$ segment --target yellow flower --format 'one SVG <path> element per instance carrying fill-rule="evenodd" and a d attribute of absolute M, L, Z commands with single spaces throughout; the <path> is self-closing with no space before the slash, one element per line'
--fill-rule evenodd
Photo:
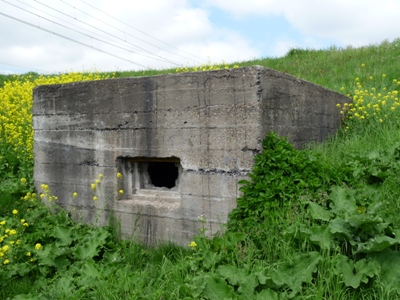
<path fill-rule="evenodd" d="M 94 183 L 91 184 L 91 189 L 94 190 L 96 189 L 96 184 Z"/>
<path fill-rule="evenodd" d="M 3 264 L 6 265 L 11 262 L 7 259 L 5 260 L 4 260 Z"/>
<path fill-rule="evenodd" d="M 18 210 L 14 209 L 12 212 L 12 214 L 16 215 L 17 213 L 18 215 Z"/>
<path fill-rule="evenodd" d="M 75 192 L 72 194 L 73 198 L 75 198 L 79 195 L 77 194 L 79 193 Z"/>
<path fill-rule="evenodd" d="M 26 256 L 30 257 L 31 256 L 31 252 L 27 252 L 26 255 Z"/>
<path fill-rule="evenodd" d="M 340 108 L 341 106 L 341 104 L 339 103 L 335 105 L 337 106 L 335 107 Z"/>
<path fill-rule="evenodd" d="M 103 174 L 99 174 L 98 177 L 100 180 L 103 178 Z"/>
<path fill-rule="evenodd" d="M 41 200 L 42 199 L 46 196 L 42 193 L 40 195 Z"/>
<path fill-rule="evenodd" d="M 27 180 L 25 179 L 27 178 L 21 178 L 20 180 L 22 184 L 25 184 Z"/>
<path fill-rule="evenodd" d="M 11 248 L 7 245 L 6 245 L 1 248 L 2 250 L 2 252 L 6 252 Z"/>
<path fill-rule="evenodd" d="M 192 248 L 193 249 L 197 247 L 197 243 L 194 241 L 192 241 L 188 246 Z"/>
<path fill-rule="evenodd" d="M 124 192 L 121 188 L 121 190 L 119 190 L 119 194 L 122 195 L 124 194 Z"/>
<path fill-rule="evenodd" d="M 30 225 L 26 222 L 22 224 L 24 225 L 22 226 L 28 227 Z"/>
<path fill-rule="evenodd" d="M 20 222 L 23 223 L 25 222 L 25 219 L 21 219 Z"/>
<path fill-rule="evenodd" d="M 362 62 L 361 67 L 365 67 L 365 64 L 363 63 Z"/>
<path fill-rule="evenodd" d="M 100 179 L 96 179 L 95 183 L 98 184 L 100 183 Z"/>
<path fill-rule="evenodd" d="M 42 247 L 43 246 L 39 243 L 38 242 L 35 246 L 36 251 L 37 250 L 40 250 Z"/>
<path fill-rule="evenodd" d="M 12 235 L 16 235 L 17 233 L 18 232 L 14 229 L 10 230 L 9 234 Z"/>
<path fill-rule="evenodd" d="M 97 195 L 96 197 L 95 195 L 93 198 L 93 201 L 97 201 L 98 199 Z"/>
<path fill-rule="evenodd" d="M 121 179 L 123 177 L 121 173 L 118 172 L 116 176 L 117 176 L 118 179 Z"/>
<path fill-rule="evenodd" d="M 0 222 L 0 225 L 5 225 L 6 223 L 6 221 L 4 220 Z"/>

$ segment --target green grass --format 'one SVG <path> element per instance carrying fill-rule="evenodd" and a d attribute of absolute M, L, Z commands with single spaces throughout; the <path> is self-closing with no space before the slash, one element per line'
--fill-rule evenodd
<path fill-rule="evenodd" d="M 344 124 L 337 134 L 321 144 L 311 144 L 302 150 L 291 149 L 284 141 L 270 137 L 269 147 L 276 147 L 275 151 L 259 158 L 266 165 L 274 154 L 282 158 L 277 167 L 266 170 L 244 189 L 244 201 L 238 201 L 238 208 L 230 214 L 231 220 L 226 234 L 207 239 L 201 231 L 190 248 L 167 243 L 151 249 L 134 241 L 120 241 L 114 228 L 97 228 L 73 222 L 64 211 L 50 213 L 36 197 L 28 197 L 36 201 L 21 200 L 15 189 L 21 182 L 10 183 L 13 192 L 0 197 L 0 221 L 5 220 L 6 224 L 0 226 L 0 237 L 9 242 L 13 236 L 5 236 L 5 228 L 16 228 L 20 242 L 14 248 L 10 264 L 0 265 L 0 299 L 259 299 L 398 299 L 400 295 L 399 282 L 390 280 L 399 278 L 400 262 L 399 244 L 400 228 L 400 134 L 399 121 L 400 111 L 384 105 L 381 98 L 375 95 L 399 90 L 399 85 L 392 80 L 400 80 L 400 40 L 365 47 L 340 49 L 334 47 L 325 50 L 293 49 L 283 58 L 268 58 L 231 64 L 241 66 L 260 65 L 278 70 L 352 96 L 360 90 L 377 91 L 369 95 L 344 118 Z M 154 75 L 177 72 L 170 69 L 134 72 L 115 72 L 116 77 Z M 357 117 L 368 103 L 377 104 L 380 99 L 379 110 L 374 109 L 362 119 Z M 274 178 L 283 171 L 285 182 L 283 190 L 291 190 L 289 194 L 282 193 L 282 176 Z M 23 228 L 19 218 L 25 218 L 30 227 Z M 42 246 L 38 251 L 34 248 L 39 242 Z M 12 77 L 2 76 L 0 80 L 8 80 Z M 362 87 L 357 86 L 357 77 Z M 19 214 L 11 213 L 15 208 Z M 368 251 L 360 252 L 363 247 Z"/>

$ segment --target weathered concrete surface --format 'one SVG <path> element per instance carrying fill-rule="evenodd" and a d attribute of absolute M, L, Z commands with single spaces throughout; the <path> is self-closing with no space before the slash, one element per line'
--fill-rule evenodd
<path fill-rule="evenodd" d="M 320 141 L 336 131 L 340 124 L 340 117 L 335 104 L 349 101 L 345 96 L 285 74 L 261 67 L 250 67 L 237 69 L 145 77 L 114 79 L 37 87 L 34 91 L 33 120 L 35 133 L 34 153 L 35 159 L 34 178 L 37 188 L 42 183 L 48 184 L 53 194 L 59 197 L 59 204 L 84 221 L 106 224 L 112 211 L 121 224 L 121 230 L 124 237 L 134 236 L 150 244 L 162 240 L 171 240 L 184 244 L 190 241 L 202 225 L 196 219 L 202 214 L 207 220 L 208 235 L 214 234 L 227 219 L 227 215 L 235 206 L 239 194 L 237 181 L 246 177 L 253 164 L 253 157 L 261 148 L 263 138 L 271 130 L 288 137 L 290 141 L 299 147 L 310 141 Z M 156 187 L 154 176 L 161 174 L 164 167 L 160 162 L 165 162 L 174 168 L 175 175 L 162 175 L 160 179 L 176 175 L 174 187 Z M 105 176 L 95 190 L 99 201 L 92 201 L 94 194 L 90 187 L 100 173 Z M 155 175 L 150 175 L 149 164 L 156 167 Z M 125 175 L 121 181 L 116 178 L 117 171 Z M 119 188 L 126 192 L 121 198 L 117 196 Z M 72 192 L 78 192 L 79 196 L 73 200 Z"/>

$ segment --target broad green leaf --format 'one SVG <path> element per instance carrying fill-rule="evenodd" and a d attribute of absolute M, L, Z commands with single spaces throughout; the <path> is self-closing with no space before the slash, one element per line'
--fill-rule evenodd
<path fill-rule="evenodd" d="M 254 274 L 250 274 L 244 279 L 246 280 L 241 281 L 238 289 L 238 293 L 239 293 L 242 295 L 241 299 L 247 299 L 251 300 L 254 299 L 254 294 L 256 286 L 257 288 L 258 282 L 256 277 Z"/>
<path fill-rule="evenodd" d="M 54 228 L 54 231 L 53 236 L 57 238 L 56 244 L 64 246 L 69 246 L 71 243 L 73 239 L 73 231 L 72 233 L 73 227 L 62 227 L 58 226 Z"/>
<path fill-rule="evenodd" d="M 366 242 L 358 245 L 358 248 L 356 253 L 364 253 L 379 252 L 391 246 L 400 244 L 400 239 L 399 237 L 393 238 L 386 236 L 377 236 L 373 238 L 372 238 Z"/>
<path fill-rule="evenodd" d="M 328 226 L 313 226 L 315 227 L 311 228 L 312 233 L 309 237 L 309 239 L 313 244 L 317 245 L 322 249 L 330 249 L 332 245 L 333 241 L 333 236 Z"/>
<path fill-rule="evenodd" d="M 82 267 L 81 266 L 80 273 L 85 277 L 100 277 L 101 275 L 101 269 L 100 264 L 96 264 L 94 261 L 90 260 L 89 260 L 87 261 L 86 261 Z"/>
<path fill-rule="evenodd" d="M 379 277 L 381 283 L 385 285 L 389 285 L 394 288 L 400 293 L 400 252 L 387 249 L 381 252 L 377 252 L 367 255 L 371 258 L 378 262 L 381 268 L 381 271 Z"/>
<path fill-rule="evenodd" d="M 107 264 L 108 263 L 113 263 L 120 262 L 121 260 L 121 256 L 119 252 L 120 251 L 114 250 L 116 251 L 107 251 L 104 253 L 102 262 Z"/>
<path fill-rule="evenodd" d="M 366 275 L 366 276 L 371 278 L 376 275 L 379 275 L 381 269 L 380 265 L 377 261 L 369 259 L 364 259 L 357 261 L 354 266 L 357 273 L 361 273 Z M 365 278 L 362 278 L 363 283 L 367 283 L 369 281 Z"/>
<path fill-rule="evenodd" d="M 263 289 L 260 293 L 256 294 L 256 296 L 252 299 L 259 300 L 278 300 L 278 294 L 274 291 L 270 289 L 266 288 L 268 289 Z"/>
<path fill-rule="evenodd" d="M 367 214 L 355 214 L 347 219 L 348 222 L 350 226 L 358 228 L 361 227 L 367 231 L 369 231 L 372 229 L 376 229 L 380 230 L 384 229 L 388 224 L 387 223 L 383 223 L 383 219 L 380 217 Z M 383 225 L 381 226 L 377 226 L 381 224 Z"/>
<path fill-rule="evenodd" d="M 237 286 L 244 283 L 245 282 L 247 277 L 248 277 L 245 270 L 231 265 L 223 265 L 218 267 L 217 272 L 219 274 L 225 279 L 233 286 Z"/>
<path fill-rule="evenodd" d="M 299 240 L 303 241 L 308 239 L 309 236 L 313 234 L 312 230 L 310 228 L 303 224 L 297 225 L 298 224 L 291 226 L 282 234 L 287 237 L 292 237 Z"/>
<path fill-rule="evenodd" d="M 352 287 L 356 289 L 360 286 L 361 282 L 366 283 L 368 282 L 368 277 L 372 277 L 379 274 L 380 270 L 379 263 L 373 260 L 369 260 L 363 259 L 355 263 L 347 257 L 343 255 L 337 256 L 337 262 L 335 268 L 335 273 L 338 275 L 342 274 L 345 285 Z"/>
<path fill-rule="evenodd" d="M 341 234 L 344 235 L 347 239 L 351 239 L 352 233 L 351 227 L 347 221 L 342 219 L 335 219 L 331 221 L 330 222 L 328 226 L 330 231 L 333 235 Z"/>
<path fill-rule="evenodd" d="M 204 262 L 203 264 L 205 268 L 210 269 L 214 267 L 217 262 L 221 259 L 221 255 L 222 254 L 209 251 L 205 256 L 204 258 Z"/>
<path fill-rule="evenodd" d="M 198 295 L 212 300 L 217 299 L 230 299 L 235 298 L 235 295 L 233 287 L 228 285 L 224 279 L 220 277 L 215 274 L 209 275 L 207 274 L 202 276 L 195 279 L 195 284 L 201 286 L 201 291 Z"/>
<path fill-rule="evenodd" d="M 334 187 L 330 196 L 330 197 L 332 201 L 332 208 L 333 212 L 340 216 L 356 213 L 357 209 L 357 207 L 355 199 L 347 189 L 337 186 L 335 187 Z"/>
<path fill-rule="evenodd" d="M 293 296 L 300 291 L 303 283 L 307 282 L 311 282 L 312 278 L 312 273 L 317 272 L 317 266 L 321 258 L 320 254 L 317 252 L 311 252 L 306 254 L 298 254 L 293 257 L 291 261 L 283 264 L 279 266 L 277 270 L 271 273 L 270 275 L 272 279 L 277 285 L 281 285 L 283 283 L 292 290 L 291 296 Z"/>
<path fill-rule="evenodd" d="M 225 236 L 230 243 L 235 245 L 239 242 L 244 241 L 246 238 L 246 234 L 241 232 L 227 232 Z"/>
<path fill-rule="evenodd" d="M 89 258 L 93 258 L 95 256 L 99 253 L 101 247 L 105 244 L 106 240 L 110 234 L 106 230 L 99 228 L 93 232 L 93 234 L 90 240 L 86 240 L 82 245 L 77 246 L 73 254 L 77 259 L 82 260 Z"/>
<path fill-rule="evenodd" d="M 331 212 L 325 209 L 319 205 L 313 202 L 309 202 L 309 210 L 311 214 L 312 217 L 317 220 L 329 221 L 331 218 Z"/>
<path fill-rule="evenodd" d="M 43 246 L 41 249 L 36 252 L 37 253 L 38 261 L 40 265 L 51 266 L 61 268 L 70 264 L 70 262 L 66 257 L 70 250 L 66 248 L 60 248 L 58 247 L 54 244 L 50 244 Z"/>

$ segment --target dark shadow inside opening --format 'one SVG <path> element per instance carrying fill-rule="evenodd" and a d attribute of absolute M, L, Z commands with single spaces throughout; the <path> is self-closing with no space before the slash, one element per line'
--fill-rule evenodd
<path fill-rule="evenodd" d="M 152 184 L 157 187 L 165 187 L 170 189 L 176 186 L 176 180 L 179 174 L 178 169 L 175 162 L 148 162 L 148 173 Z"/>

